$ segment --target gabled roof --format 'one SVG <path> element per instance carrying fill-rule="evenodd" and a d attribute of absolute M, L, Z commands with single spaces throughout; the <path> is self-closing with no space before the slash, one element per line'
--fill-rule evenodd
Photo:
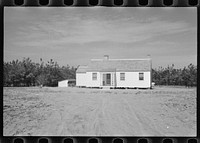
<path fill-rule="evenodd" d="M 76 73 L 86 73 L 87 71 L 87 66 L 83 65 L 80 65 L 77 69 Z"/>
<path fill-rule="evenodd" d="M 96 60 L 91 60 L 87 67 L 87 68 L 83 69 L 89 72 L 100 71 L 108 72 L 113 71 L 122 71 L 126 72 L 131 71 L 150 71 L 151 69 L 151 59 L 110 59 L 106 60 L 100 59 L 94 59 Z M 76 71 L 79 71 L 79 67 L 78 70 Z M 80 70 L 82 70 L 81 68 Z"/>

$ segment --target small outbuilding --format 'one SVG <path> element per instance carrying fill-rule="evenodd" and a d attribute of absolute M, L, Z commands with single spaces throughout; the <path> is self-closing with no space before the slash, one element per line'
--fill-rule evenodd
<path fill-rule="evenodd" d="M 58 83 L 58 87 L 71 87 L 76 85 L 76 79 L 66 79 L 68 80 L 59 81 Z"/>

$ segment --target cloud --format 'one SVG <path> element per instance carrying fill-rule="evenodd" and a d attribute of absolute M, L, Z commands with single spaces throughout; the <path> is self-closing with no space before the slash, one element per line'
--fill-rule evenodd
<path fill-rule="evenodd" d="M 164 55 L 170 59 L 170 57 L 180 55 L 195 54 L 195 39 L 197 29 L 194 17 L 183 14 L 174 9 L 174 12 L 169 11 L 157 10 L 149 8 L 149 10 L 130 8 L 121 8 L 120 10 L 117 8 L 64 8 L 59 9 L 49 8 L 44 9 L 38 8 L 25 8 L 21 11 L 18 9 L 6 10 L 5 15 L 5 47 L 6 57 L 16 56 L 27 56 L 32 53 L 42 56 L 51 57 L 57 54 L 60 60 L 71 60 L 75 62 L 78 62 L 77 58 L 73 58 L 73 56 L 82 59 L 88 59 L 103 56 L 101 55 L 107 53 L 117 58 L 119 57 L 124 58 L 128 57 L 131 58 L 137 56 L 146 55 L 146 53 L 158 56 L 160 58 Z M 40 54 L 43 50 L 44 54 Z"/>
<path fill-rule="evenodd" d="M 191 31 L 192 29 L 185 22 L 181 21 L 170 22 L 168 21 L 162 21 L 158 19 L 154 18 L 150 18 L 143 22 L 141 22 L 145 20 L 134 20 L 134 18 L 130 18 L 121 20 L 107 21 L 101 21 L 97 19 L 88 19 L 80 21 L 80 18 L 72 18 L 68 21 L 69 20 L 62 21 L 58 21 L 54 22 L 53 20 L 47 22 L 43 21 L 34 23 L 29 25 L 24 29 L 17 32 L 22 37 L 18 37 L 18 42 L 15 44 L 22 45 L 38 46 L 51 45 L 63 45 L 71 43 L 85 44 L 85 43 L 106 41 L 111 42 L 121 43 L 125 43 L 144 42 L 149 39 L 161 36 L 173 34 L 177 34 L 183 32 Z M 20 41 L 20 38 L 24 40 Z"/>
<path fill-rule="evenodd" d="M 67 45 L 71 43 L 81 44 L 85 44 L 95 42 L 105 42 L 105 41 L 113 43 L 127 43 L 144 42 L 151 39 L 153 40 L 157 37 L 168 36 L 171 34 L 179 34 L 183 32 L 187 32 L 197 28 L 192 28 L 186 21 L 180 20 L 173 21 L 168 19 L 164 20 L 157 16 L 147 16 L 143 14 L 144 16 L 137 16 L 138 13 L 131 14 L 131 11 L 137 10 L 128 8 L 127 10 L 122 8 L 117 10 L 115 9 L 108 9 L 104 8 L 90 9 L 79 8 L 75 9 L 70 9 L 70 13 L 65 9 L 60 9 L 60 11 L 55 9 L 50 10 L 48 9 L 34 9 L 32 8 L 28 11 L 30 16 L 23 19 L 22 16 L 18 20 L 14 17 L 15 22 L 19 23 L 22 22 L 17 29 L 16 34 L 13 38 L 13 44 L 20 46 L 37 46 L 41 47 L 45 46 L 50 47 L 60 45 Z M 34 14 L 30 13 L 34 10 L 41 11 Z M 138 9 L 140 15 L 141 9 Z M 148 12 L 150 12 L 150 8 Z M 8 19 L 10 22 L 12 21 Z M 49 12 L 50 14 L 46 13 Z M 28 14 L 24 15 L 27 16 Z"/>

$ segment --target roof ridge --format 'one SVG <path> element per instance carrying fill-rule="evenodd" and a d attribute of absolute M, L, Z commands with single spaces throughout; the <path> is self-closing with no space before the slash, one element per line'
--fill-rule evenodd
<path fill-rule="evenodd" d="M 91 59 L 91 61 L 105 61 L 118 60 L 151 60 L 151 58 L 148 58 L 144 59 L 110 59 L 106 60 L 102 59 Z"/>

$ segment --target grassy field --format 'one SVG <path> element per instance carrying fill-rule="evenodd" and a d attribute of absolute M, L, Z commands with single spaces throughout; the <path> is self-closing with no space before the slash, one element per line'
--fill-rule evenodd
<path fill-rule="evenodd" d="M 66 136 L 70 135 L 81 136 L 143 136 L 196 136 L 196 88 L 172 87 L 156 87 L 152 90 L 130 89 L 115 89 L 107 90 L 99 89 L 75 88 L 42 87 L 44 88 L 34 87 L 4 87 L 3 92 L 3 134 L 6 136 L 35 136 L 39 135 L 60 136 Z"/>

